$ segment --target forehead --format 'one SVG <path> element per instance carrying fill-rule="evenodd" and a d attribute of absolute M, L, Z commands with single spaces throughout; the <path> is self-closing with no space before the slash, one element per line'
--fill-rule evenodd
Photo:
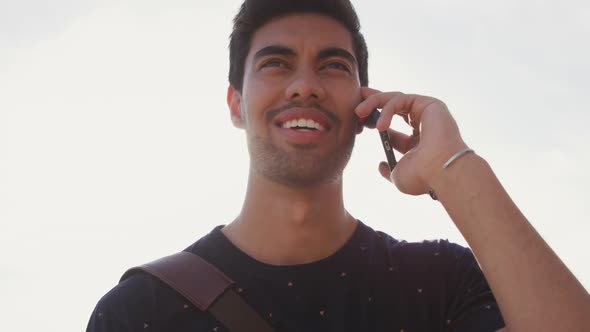
<path fill-rule="evenodd" d="M 314 52 L 327 47 L 338 47 L 347 50 L 353 55 L 352 38 L 351 34 L 343 25 L 333 18 L 316 14 L 292 14 L 287 16 L 274 19 L 262 26 L 254 33 L 249 53 L 249 57 L 260 49 L 270 45 L 283 45 L 300 52 L 310 51 Z"/>

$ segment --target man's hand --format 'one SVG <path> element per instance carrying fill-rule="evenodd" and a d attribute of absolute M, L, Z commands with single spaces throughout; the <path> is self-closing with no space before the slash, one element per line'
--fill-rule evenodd
<path fill-rule="evenodd" d="M 590 331 L 590 295 L 544 241 L 516 206 L 502 186 L 487 162 L 479 156 L 472 154 L 446 169 L 441 166 L 455 153 L 466 147 L 460 135 L 456 124 L 444 103 L 431 97 L 390 92 L 384 93 L 370 88 L 362 88 L 363 101 L 356 108 L 356 114 L 360 117 L 366 117 L 376 108 L 383 109 L 376 128 L 381 131 L 387 129 L 395 149 L 404 154 L 390 177 L 401 192 L 417 195 L 425 193 L 432 189 L 436 192 L 438 199 L 472 249 L 493 291 L 507 327 L 511 332 L 524 331 Z M 389 128 L 393 115 L 400 115 L 415 129 L 410 137 Z M 385 177 L 389 177 L 387 165 L 383 164 L 379 169 Z"/>
<path fill-rule="evenodd" d="M 391 174 L 386 163 L 380 163 L 379 170 L 386 179 L 391 179 L 400 191 L 407 194 L 418 195 L 428 192 L 442 170 L 442 165 L 455 153 L 466 147 L 460 135 L 457 125 L 445 104 L 441 101 L 432 97 L 396 92 L 382 92 L 364 86 L 361 90 L 364 101 L 359 104 L 354 112 L 361 118 L 367 117 L 375 108 L 381 109 L 381 115 L 376 127 L 379 131 L 388 130 L 393 147 L 404 155 Z M 394 115 L 402 116 L 413 129 L 413 134 L 409 136 L 389 128 Z"/>

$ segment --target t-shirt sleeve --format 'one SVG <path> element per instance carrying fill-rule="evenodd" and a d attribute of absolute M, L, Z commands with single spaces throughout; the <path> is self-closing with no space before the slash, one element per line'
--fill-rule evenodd
<path fill-rule="evenodd" d="M 501 329 L 505 325 L 500 311 L 493 294 L 471 250 L 454 244 L 450 244 L 452 255 L 456 258 L 456 262 L 453 273 L 450 273 L 447 283 L 448 294 L 452 294 L 449 299 L 448 313 L 449 321 L 448 320 L 449 331 L 456 332 L 469 332 L 473 331 L 484 332 L 492 332 Z"/>
<path fill-rule="evenodd" d="M 152 316 L 153 298 L 153 283 L 147 275 L 137 274 L 130 277 L 116 286 L 101 298 L 97 304 L 89 320 L 87 327 L 86 332 L 110 332 L 151 331 L 152 323 L 149 318 Z"/>
<path fill-rule="evenodd" d="M 122 322 L 114 316 L 112 312 L 106 310 L 100 302 L 99 302 L 95 308 L 89 320 L 87 327 L 86 332 L 118 332 L 129 331 Z"/>

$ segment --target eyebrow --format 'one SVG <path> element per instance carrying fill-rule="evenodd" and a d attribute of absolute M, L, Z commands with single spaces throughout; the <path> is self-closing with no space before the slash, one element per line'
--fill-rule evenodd
<path fill-rule="evenodd" d="M 343 58 L 347 60 L 353 64 L 357 64 L 356 58 L 349 52 L 347 50 L 337 47 L 329 47 L 331 48 L 326 48 L 321 50 L 318 55 L 318 59 L 323 59 L 331 57 L 339 57 Z"/>
<path fill-rule="evenodd" d="M 284 46 L 276 45 L 273 45 L 262 48 L 255 53 L 254 58 L 255 59 L 269 55 L 297 56 L 295 55 L 297 55 L 295 51 L 290 48 Z"/>
<path fill-rule="evenodd" d="M 279 45 L 270 45 L 259 50 L 254 54 L 254 59 L 270 55 L 281 55 L 291 57 L 298 55 L 294 50 L 288 47 Z M 319 60 L 327 58 L 332 57 L 340 57 L 345 59 L 354 64 L 357 64 L 356 58 L 348 51 L 342 48 L 336 47 L 330 47 L 320 50 L 317 57 Z"/>

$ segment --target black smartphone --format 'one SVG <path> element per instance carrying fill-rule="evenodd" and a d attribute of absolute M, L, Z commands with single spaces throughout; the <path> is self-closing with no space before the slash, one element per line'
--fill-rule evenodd
<path fill-rule="evenodd" d="M 393 150 L 388 132 L 386 131 L 379 131 L 381 141 L 387 160 L 389 166 L 390 172 L 393 170 L 397 163 Z M 380 112 L 375 108 L 368 117 L 359 120 L 363 126 L 372 129 L 376 128 L 376 123 L 380 116 Z"/>

